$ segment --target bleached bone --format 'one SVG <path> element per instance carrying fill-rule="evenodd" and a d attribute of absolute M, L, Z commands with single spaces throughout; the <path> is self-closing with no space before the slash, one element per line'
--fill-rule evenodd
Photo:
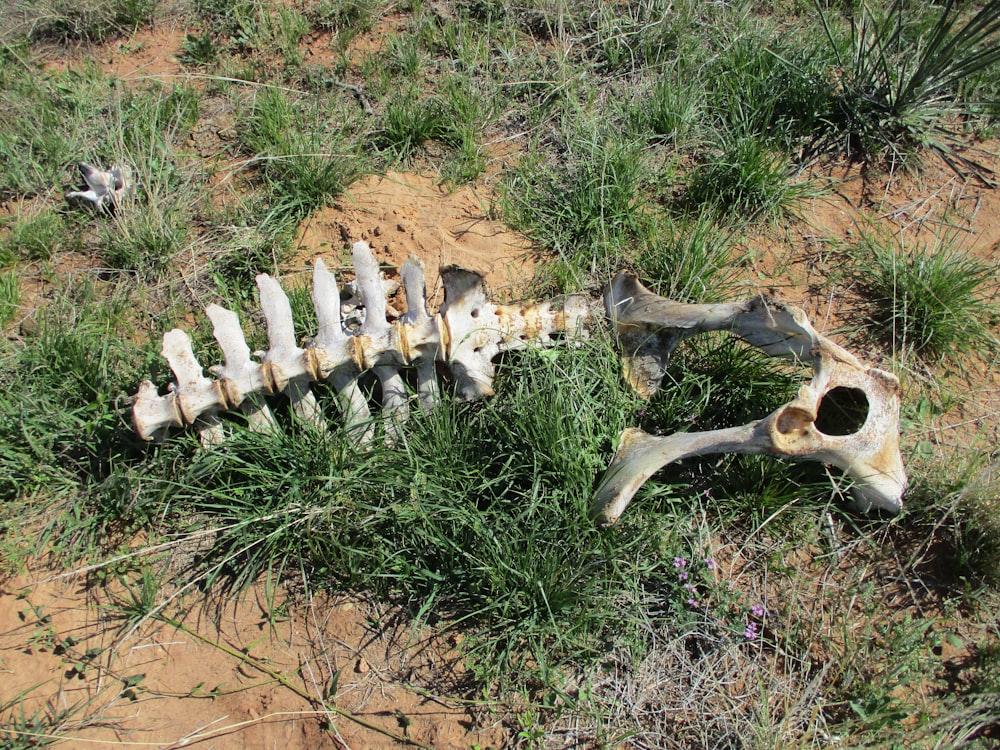
<path fill-rule="evenodd" d="M 358 327 L 364 322 L 365 308 L 358 287 L 357 280 L 348 282 L 343 285 L 343 293 L 341 297 L 341 314 L 346 327 Z M 400 286 L 399 282 L 393 279 L 389 279 L 382 277 L 381 282 L 382 288 L 387 299 L 398 291 Z"/>
<path fill-rule="evenodd" d="M 297 416 L 322 428 L 325 424 L 309 385 L 328 380 L 337 392 L 349 436 L 359 445 L 372 438 L 370 409 L 356 379 L 371 369 L 381 382 L 386 436 L 391 439 L 409 410 L 409 397 L 401 370 L 415 367 L 420 408 L 431 410 L 440 399 L 436 377 L 437 362 L 450 367 L 459 399 L 474 400 L 493 393 L 494 359 L 498 354 L 532 345 L 550 345 L 563 336 L 575 341 L 586 337 L 592 320 L 590 299 L 579 294 L 537 303 L 502 305 L 489 301 L 480 275 L 454 266 L 442 270 L 445 301 L 437 315 L 428 314 L 422 265 L 412 258 L 400 269 L 408 310 L 393 324 L 386 319 L 386 291 L 377 262 L 364 242 L 354 246 L 356 285 L 364 307 L 364 322 L 356 329 L 346 327 L 336 280 L 319 259 L 314 270 L 313 300 L 318 318 L 318 333 L 303 349 L 296 345 L 290 302 L 277 281 L 262 273 L 257 280 L 270 343 L 259 364 L 252 360 L 235 314 L 215 305 L 207 309 L 226 363 L 210 369 L 219 379 L 207 379 L 193 354 L 188 334 L 176 329 L 164 335 L 163 351 L 176 380 L 162 397 L 151 382 L 142 383 L 132 412 L 138 434 L 148 440 L 164 428 L 198 423 L 205 444 L 221 441 L 220 412 L 241 407 L 253 427 L 264 430 L 272 420 L 261 399 L 283 391 Z M 772 356 L 789 357 L 813 366 L 812 382 L 801 387 L 795 399 L 756 423 L 714 431 L 655 437 L 633 428 L 625 431 L 612 464 L 595 493 L 591 514 L 602 525 L 613 525 L 644 482 L 666 464 L 687 457 L 724 452 L 771 455 L 829 463 L 842 469 L 853 482 L 852 490 L 861 508 L 899 512 L 907 480 L 899 452 L 899 381 L 890 373 L 863 365 L 853 355 L 816 332 L 800 309 L 759 298 L 740 303 L 689 305 L 665 299 L 645 289 L 632 274 L 620 273 L 608 287 L 604 305 L 621 343 L 627 379 L 646 398 L 658 391 L 671 353 L 683 339 L 706 331 L 730 331 Z M 837 425 L 838 408 L 853 414 L 851 424 Z"/>
<path fill-rule="evenodd" d="M 338 394 L 348 433 L 358 445 L 369 442 L 372 436 L 371 416 L 367 401 L 356 380 L 360 372 L 354 356 L 353 340 L 345 333 L 341 321 L 341 303 L 339 291 L 335 278 L 327 269 L 322 259 L 317 258 L 314 269 L 312 298 L 317 315 L 318 332 L 309 345 L 310 351 L 327 353 L 331 361 L 322 363 L 316 370 L 324 373 Z"/>
<path fill-rule="evenodd" d="M 670 352 L 685 338 L 705 331 L 729 330 L 772 356 L 788 356 L 813 365 L 813 380 L 801 387 L 795 399 L 761 420 L 744 426 L 698 433 L 679 433 L 661 438 L 634 428 L 626 430 L 610 467 L 595 493 L 590 515 L 602 526 L 614 525 L 643 483 L 665 465 L 684 458 L 715 453 L 769 454 L 796 460 L 811 460 L 834 464 L 853 480 L 852 491 L 860 508 L 899 512 L 907 480 L 899 451 L 899 381 L 893 374 L 863 365 L 850 353 L 816 332 L 800 309 L 758 299 L 743 303 L 712 305 L 684 305 L 650 293 L 631 273 L 618 274 L 607 290 L 606 305 L 624 349 L 626 375 L 640 394 L 649 397 L 658 390 Z M 838 410 L 846 410 L 849 424 L 837 425 Z"/>
<path fill-rule="evenodd" d="M 78 166 L 88 187 L 87 191 L 72 191 L 67 194 L 67 199 L 80 199 L 91 203 L 96 210 L 109 210 L 119 203 L 133 194 L 136 185 L 128 168 L 115 166 L 106 171 L 81 162 Z"/>
<path fill-rule="evenodd" d="M 256 412 L 263 396 L 286 393 L 297 417 L 321 427 L 325 424 L 310 385 L 328 380 L 337 392 L 349 436 L 360 445 L 372 437 L 371 413 L 356 379 L 370 369 L 381 382 L 383 415 L 387 437 L 392 437 L 408 413 L 410 396 L 401 374 L 404 368 L 415 368 L 417 395 L 422 409 L 430 410 L 440 399 L 436 376 L 436 362 L 450 364 L 463 397 L 470 398 L 492 393 L 493 357 L 502 351 L 552 343 L 558 335 L 585 337 L 590 300 L 583 296 L 561 298 L 535 305 L 494 305 L 487 303 L 482 276 L 455 268 L 443 271 L 445 302 L 439 315 L 428 314 L 422 264 L 411 258 L 401 269 L 408 310 L 395 324 L 386 319 L 386 293 L 377 262 L 365 242 L 354 246 L 355 284 L 365 309 L 364 321 L 357 330 L 345 328 L 337 282 L 320 259 L 314 268 L 313 297 L 319 332 L 302 349 L 296 344 L 290 302 L 278 282 L 264 273 L 257 277 L 261 306 L 267 325 L 269 349 L 256 354 L 263 362 L 252 361 L 235 314 L 214 305 L 207 310 L 227 363 L 211 369 L 220 380 L 206 379 L 191 352 L 190 361 L 172 353 L 168 358 L 177 380 L 168 394 L 160 396 L 152 382 L 142 382 L 133 410 L 133 421 L 138 435 L 149 440 L 166 428 L 190 424 L 203 415 L 215 421 L 219 412 L 239 408 L 244 409 L 255 428 L 263 429 L 269 417 Z M 178 335 L 184 336 L 190 353 L 190 340 L 181 330 L 164 335 L 164 354 Z"/>
<path fill-rule="evenodd" d="M 531 345 L 553 345 L 563 334 L 579 341 L 587 336 L 587 329 L 583 324 L 590 319 L 590 301 L 582 295 L 569 295 L 542 302 L 508 305 L 496 305 L 487 299 L 481 277 L 473 272 L 450 265 L 441 271 L 446 299 L 440 310 L 450 337 L 449 365 L 456 378 L 458 397 L 464 400 L 474 400 L 493 395 L 492 381 L 496 371 L 492 361 L 502 351 L 519 350 Z"/>
<path fill-rule="evenodd" d="M 246 417 L 250 428 L 257 431 L 265 431 L 275 426 L 275 420 L 267 405 L 256 395 L 265 392 L 267 388 L 260 365 L 251 360 L 249 347 L 245 339 L 236 313 L 215 304 L 210 304 L 206 309 L 206 313 L 213 324 L 213 334 L 225 357 L 225 365 L 209 367 L 210 372 L 220 378 L 219 385 L 223 390 L 226 404 L 237 404 Z"/>
<path fill-rule="evenodd" d="M 269 347 L 268 351 L 256 353 L 262 357 L 264 371 L 273 392 L 282 392 L 287 395 L 294 413 L 302 420 L 310 422 L 320 429 L 327 428 L 314 394 L 309 388 L 310 382 L 316 379 L 307 359 L 305 351 L 296 345 L 293 320 L 289 300 L 277 281 L 266 274 L 259 274 L 256 278 L 260 296 L 261 309 L 265 317 Z"/>
<path fill-rule="evenodd" d="M 390 325 L 386 318 L 386 296 L 378 263 L 364 241 L 353 244 L 353 260 L 357 277 L 356 281 L 358 292 L 365 310 L 364 321 L 359 329 L 361 339 L 366 345 L 364 351 L 365 361 L 370 364 L 381 384 L 383 413 L 387 439 L 392 439 L 398 435 L 398 425 L 409 417 L 408 394 L 399 368 L 405 363 L 402 357 L 398 356 L 401 350 L 398 329 Z"/>
<path fill-rule="evenodd" d="M 203 369 L 194 355 L 190 336 L 181 329 L 173 329 L 164 335 L 161 353 L 168 363 L 176 379 L 168 397 L 173 395 L 173 407 L 176 414 L 185 422 L 191 423 L 200 422 L 199 433 L 202 444 L 206 446 L 221 443 L 225 437 L 217 414 L 225 401 L 220 382 L 204 377 Z"/>
<path fill-rule="evenodd" d="M 417 390 L 420 406 L 426 412 L 430 411 L 440 402 L 440 393 L 436 375 L 436 362 L 439 358 L 442 340 L 441 319 L 436 316 L 432 317 L 427 313 L 426 288 L 423 263 L 411 256 L 403 265 L 400 270 L 408 310 L 402 317 L 400 322 L 408 326 L 407 347 L 407 356 L 417 369 Z"/>

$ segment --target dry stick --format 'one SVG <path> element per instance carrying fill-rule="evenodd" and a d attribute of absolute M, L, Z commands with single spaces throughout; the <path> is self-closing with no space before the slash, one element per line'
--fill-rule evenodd
<path fill-rule="evenodd" d="M 282 673 L 268 667 L 250 656 L 222 643 L 213 640 L 193 630 L 181 622 L 162 615 L 163 621 L 184 633 L 213 647 L 272 678 L 313 706 L 323 710 L 322 704 L 315 697 L 292 682 Z M 325 710 L 343 717 L 367 729 L 383 735 L 403 744 L 427 750 L 434 749 L 413 739 L 374 724 L 347 710 L 335 705 Z"/>

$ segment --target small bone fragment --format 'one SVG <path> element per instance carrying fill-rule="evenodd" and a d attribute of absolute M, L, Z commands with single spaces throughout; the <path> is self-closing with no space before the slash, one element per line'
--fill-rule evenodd
<path fill-rule="evenodd" d="M 314 352 L 321 360 L 318 370 L 328 379 L 338 393 L 347 431 L 355 444 L 362 445 L 370 441 L 372 434 L 371 414 L 366 398 L 355 380 L 360 370 L 356 358 L 353 338 L 345 333 L 341 321 L 340 293 L 334 276 L 329 272 L 321 258 L 317 258 L 314 268 L 312 297 L 317 314 L 318 332 L 311 342 L 309 351 Z"/>
<path fill-rule="evenodd" d="M 853 480 L 852 491 L 861 510 L 876 508 L 898 514 L 907 482 L 898 445 L 900 400 L 898 379 L 890 373 L 862 365 L 853 355 L 816 332 L 800 309 L 758 299 L 736 305 L 685 305 L 660 298 L 642 286 L 632 274 L 620 274 L 609 287 L 607 304 L 625 349 L 626 372 L 640 394 L 652 394 L 659 388 L 668 355 L 680 340 L 699 331 L 728 329 L 772 356 L 789 356 L 812 363 L 815 372 L 810 383 L 801 387 L 796 399 L 760 421 L 745 426 L 700 433 L 681 433 L 664 437 L 653 437 L 636 428 L 625 431 L 612 464 L 595 493 L 590 515 L 605 527 L 615 523 L 641 485 L 663 466 L 686 457 L 723 452 L 750 454 L 764 453 L 796 460 L 812 460 L 834 464 Z M 843 406 L 865 411 L 858 422 L 842 428 L 836 424 L 837 410 Z"/>
<path fill-rule="evenodd" d="M 365 350 L 379 354 L 367 356 L 381 384 L 383 414 L 387 438 L 398 437 L 399 425 L 407 419 L 409 414 L 408 395 L 399 367 L 403 363 L 387 355 L 398 351 L 398 340 L 386 318 L 386 297 L 378 263 L 366 242 L 360 241 L 353 245 L 353 259 L 357 277 L 356 282 L 358 291 L 365 309 L 365 317 L 360 329 L 360 335 L 367 338 Z"/>
<path fill-rule="evenodd" d="M 220 386 L 223 390 L 227 404 L 238 405 L 247 418 L 249 428 L 259 432 L 270 430 L 275 426 L 275 420 L 270 410 L 259 396 L 267 389 L 261 364 L 251 361 L 249 347 L 246 341 L 236 313 L 215 304 L 210 304 L 206 309 L 206 313 L 213 324 L 213 334 L 223 353 L 225 361 L 224 365 L 210 367 L 209 371 L 220 378 Z"/>
<path fill-rule="evenodd" d="M 102 170 L 85 163 L 79 163 L 79 168 L 88 187 L 87 191 L 72 191 L 67 194 L 67 199 L 82 199 L 92 204 L 95 209 L 102 210 L 108 210 L 132 194 L 135 187 L 129 168 L 115 166 L 108 170 Z"/>
<path fill-rule="evenodd" d="M 301 419 L 325 430 L 326 424 L 314 395 L 309 387 L 313 377 L 305 351 L 296 345 L 290 302 L 278 282 L 266 274 L 259 274 L 256 279 L 260 295 L 261 308 L 266 321 L 269 349 L 262 354 L 265 370 L 273 391 L 286 393 L 294 413 Z"/>

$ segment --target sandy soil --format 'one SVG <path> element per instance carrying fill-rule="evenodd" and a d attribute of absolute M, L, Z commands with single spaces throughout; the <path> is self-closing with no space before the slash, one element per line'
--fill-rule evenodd
<path fill-rule="evenodd" d="M 314 257 L 322 255 L 329 265 L 330 258 L 341 258 L 343 270 L 350 272 L 349 255 L 345 249 L 358 240 L 367 241 L 390 276 L 411 255 L 421 259 L 427 270 L 428 296 L 434 309 L 442 300 L 438 270 L 449 265 L 459 265 L 482 274 L 494 298 L 502 300 L 518 293 L 534 274 L 534 257 L 529 243 L 497 221 L 488 218 L 490 194 L 481 195 L 474 186 L 464 186 L 451 190 L 430 176 L 391 172 L 384 175 L 372 175 L 351 186 L 333 206 L 320 210 L 301 225 L 297 240 L 298 250 L 292 266 L 309 265 Z"/>
<path fill-rule="evenodd" d="M 456 648 L 459 635 L 444 636 L 414 625 L 405 612 L 342 594 L 291 600 L 283 590 L 271 591 L 262 583 L 235 599 L 211 600 L 194 593 L 169 605 L 162 613 L 170 622 L 149 621 L 136 625 L 127 608 L 133 597 L 119 581 L 107 587 L 89 586 L 84 576 L 45 581 L 43 570 L 6 581 L 0 593 L 0 705 L 24 695 L 24 715 L 54 718 L 60 735 L 95 748 L 126 746 L 240 748 L 385 748 L 409 745 L 443 748 L 500 747 L 505 734 L 496 716 L 464 702 L 466 681 Z M 35 731 L 30 722 L 7 730 Z"/>

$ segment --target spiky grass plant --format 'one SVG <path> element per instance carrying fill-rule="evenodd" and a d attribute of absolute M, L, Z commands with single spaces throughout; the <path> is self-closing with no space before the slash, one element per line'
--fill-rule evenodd
<path fill-rule="evenodd" d="M 662 76 L 653 86 L 648 99 L 644 104 L 649 126 L 655 136 L 679 148 L 689 147 L 696 144 L 703 135 L 699 127 L 706 116 L 706 98 L 704 90 L 695 78 L 673 70 Z"/>
<path fill-rule="evenodd" d="M 851 253 L 853 276 L 866 294 L 877 336 L 890 343 L 894 351 L 905 356 L 912 353 L 930 360 L 960 362 L 970 354 L 996 345 L 995 327 L 997 314 L 993 299 L 997 289 L 996 268 L 984 262 L 962 247 L 959 235 L 949 230 L 929 240 L 917 239 L 909 242 L 905 236 L 865 227 Z"/>
<path fill-rule="evenodd" d="M 418 148 L 428 141 L 448 138 L 452 132 L 451 124 L 452 120 L 446 109 L 444 102 L 437 98 L 420 97 L 416 91 L 409 91 L 390 100 L 386 107 L 384 125 L 378 135 L 376 141 L 381 147 L 391 151 L 398 159 L 405 159 L 413 155 Z"/>
<path fill-rule="evenodd" d="M 1000 1 L 989 0 L 970 12 L 963 3 L 947 0 L 930 23 L 919 29 L 914 7 L 903 0 L 895 0 L 885 7 L 865 2 L 849 18 L 849 30 L 845 37 L 836 31 L 827 11 L 816 2 L 830 48 L 837 59 L 837 86 L 833 94 L 828 143 L 864 160 L 893 164 L 905 163 L 914 150 L 930 149 L 956 170 L 981 173 L 979 166 L 960 155 L 962 118 L 974 112 L 975 106 L 960 98 L 962 83 L 1000 64 Z"/>

